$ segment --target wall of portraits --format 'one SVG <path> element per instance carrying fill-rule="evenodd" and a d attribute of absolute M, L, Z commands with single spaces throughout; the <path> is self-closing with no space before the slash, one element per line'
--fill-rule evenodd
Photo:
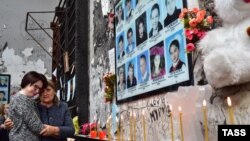
<path fill-rule="evenodd" d="M 149 92 L 170 86 L 190 80 L 188 65 L 188 58 L 185 52 L 186 44 L 184 29 L 183 25 L 179 19 L 179 15 L 184 6 L 186 7 L 186 0 L 120 0 L 115 6 L 115 11 L 116 21 L 115 25 L 116 37 L 116 57 L 117 91 L 117 101 L 123 100 Z"/>

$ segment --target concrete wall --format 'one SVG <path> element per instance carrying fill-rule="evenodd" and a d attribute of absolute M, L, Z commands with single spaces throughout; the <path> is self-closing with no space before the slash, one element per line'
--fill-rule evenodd
<path fill-rule="evenodd" d="M 0 63 L 0 73 L 11 74 L 12 91 L 16 91 L 19 84 L 23 75 L 27 72 L 31 70 L 35 70 L 39 72 L 43 73 L 50 77 L 51 75 L 51 67 L 52 63 L 51 61 L 51 57 L 46 54 L 43 49 L 39 47 L 37 43 L 25 32 L 25 27 L 26 13 L 34 11 L 53 11 L 58 4 L 60 0 L 24 0 L 20 1 L 12 0 L 0 0 Z M 35 38 L 45 46 L 47 50 L 51 50 L 52 40 L 40 30 L 38 31 L 33 31 L 32 34 Z M 54 15 L 55 14 L 35 14 L 34 18 L 45 27 L 49 27 Z M 33 21 L 28 22 L 29 27 L 38 27 Z M 47 30 L 51 33 L 53 32 Z"/>

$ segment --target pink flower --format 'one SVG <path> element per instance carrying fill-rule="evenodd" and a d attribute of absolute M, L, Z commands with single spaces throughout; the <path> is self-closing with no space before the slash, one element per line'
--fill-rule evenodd
<path fill-rule="evenodd" d="M 197 33 L 197 36 L 201 39 L 203 39 L 206 33 L 205 31 L 201 30 Z"/>
<path fill-rule="evenodd" d="M 183 13 L 182 11 L 179 16 L 179 19 L 183 19 L 185 15 L 184 11 Z"/>
<path fill-rule="evenodd" d="M 186 47 L 186 50 L 189 52 L 191 52 L 195 50 L 195 47 L 193 43 L 188 43 Z"/>
<path fill-rule="evenodd" d="M 189 21 L 189 25 L 194 28 L 195 26 L 196 28 L 197 23 L 196 19 L 192 19 Z"/>
<path fill-rule="evenodd" d="M 193 11 L 195 13 L 196 13 L 200 10 L 197 8 L 193 8 L 192 12 Z"/>
<path fill-rule="evenodd" d="M 185 30 L 185 35 L 187 36 L 191 35 L 191 31 L 188 29 Z"/>
<path fill-rule="evenodd" d="M 188 10 L 187 8 L 183 8 L 182 12 L 185 14 L 189 11 Z"/>
<path fill-rule="evenodd" d="M 191 31 L 191 34 L 197 34 L 198 33 L 198 29 L 197 28 L 193 28 Z"/>
<path fill-rule="evenodd" d="M 211 16 L 209 16 L 206 18 L 208 23 L 212 24 L 213 22 L 213 17 Z"/>
<path fill-rule="evenodd" d="M 193 39 L 193 35 L 191 33 L 190 35 L 186 35 L 186 38 L 191 41 Z"/>

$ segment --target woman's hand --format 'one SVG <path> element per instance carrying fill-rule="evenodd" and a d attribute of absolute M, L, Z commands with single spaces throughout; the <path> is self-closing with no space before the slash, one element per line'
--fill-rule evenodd
<path fill-rule="evenodd" d="M 13 121 L 9 118 L 7 118 L 4 123 L 4 125 L 5 129 L 9 130 L 13 128 L 14 126 L 14 125 Z"/>
<path fill-rule="evenodd" d="M 40 135 L 45 136 L 58 136 L 59 135 L 59 131 L 60 131 L 58 127 L 49 125 L 44 124 L 46 125 L 44 125 L 45 127 L 40 133 Z"/>

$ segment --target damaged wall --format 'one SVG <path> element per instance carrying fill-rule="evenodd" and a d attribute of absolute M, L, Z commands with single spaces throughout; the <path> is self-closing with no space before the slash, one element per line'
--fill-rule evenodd
<path fill-rule="evenodd" d="M 1 0 L 0 9 L 0 69 L 0 73 L 9 74 L 11 75 L 11 93 L 17 90 L 19 86 L 21 79 L 25 73 L 31 70 L 35 70 L 39 72 L 43 73 L 50 77 L 51 77 L 51 57 L 41 48 L 38 45 L 25 31 L 25 24 L 26 16 L 27 12 L 38 11 L 53 11 L 59 2 L 59 0 L 23 0 L 19 2 L 15 0 Z M 52 40 L 47 36 L 40 30 L 32 33 L 33 36 L 40 42 L 44 43 L 46 45 L 46 49 L 51 50 Z M 41 14 L 34 18 L 40 23 L 41 23 L 43 27 L 49 27 L 52 20 L 55 14 Z M 37 27 L 33 20 L 28 23 L 28 27 Z M 22 6 L 20 6 L 20 2 L 22 2 Z"/>

